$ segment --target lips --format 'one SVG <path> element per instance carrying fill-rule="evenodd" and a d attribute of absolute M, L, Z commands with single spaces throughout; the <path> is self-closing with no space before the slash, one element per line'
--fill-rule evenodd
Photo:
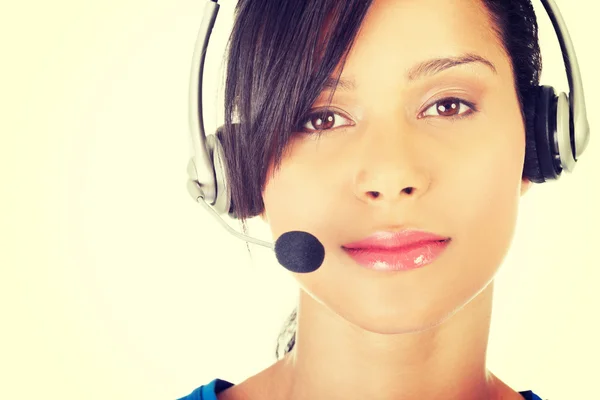
<path fill-rule="evenodd" d="M 448 246 L 450 238 L 422 231 L 410 230 L 395 232 L 377 232 L 362 240 L 341 246 L 348 255 L 361 265 L 370 269 L 388 271 L 394 271 L 409 270 L 422 267 L 436 260 Z"/>
<path fill-rule="evenodd" d="M 410 246 L 414 246 L 416 244 L 425 244 L 431 242 L 440 242 L 448 240 L 450 238 L 437 235 L 432 233 L 416 230 L 406 230 L 394 232 L 378 231 L 364 239 L 341 246 L 347 249 L 397 249 Z"/>

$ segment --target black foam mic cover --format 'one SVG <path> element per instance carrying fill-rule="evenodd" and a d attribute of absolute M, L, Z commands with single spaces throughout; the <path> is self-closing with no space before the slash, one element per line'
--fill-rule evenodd
<path fill-rule="evenodd" d="M 298 273 L 308 273 L 316 271 L 321 265 L 324 259 L 325 253 L 324 246 L 316 237 L 309 233 L 301 231 L 290 231 L 283 234 L 276 240 L 274 248 L 276 257 L 280 264 L 290 271 Z"/>

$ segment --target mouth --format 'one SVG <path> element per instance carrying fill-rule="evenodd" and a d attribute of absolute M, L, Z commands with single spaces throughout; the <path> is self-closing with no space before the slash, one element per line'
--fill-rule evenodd
<path fill-rule="evenodd" d="M 342 246 L 343 250 L 360 265 L 366 268 L 379 271 L 405 271 L 420 268 L 432 263 L 445 251 L 451 241 L 450 237 L 444 239 L 424 240 L 413 242 L 399 246 L 382 245 L 372 244 L 361 247 L 357 245 L 350 247 L 347 245 Z"/>

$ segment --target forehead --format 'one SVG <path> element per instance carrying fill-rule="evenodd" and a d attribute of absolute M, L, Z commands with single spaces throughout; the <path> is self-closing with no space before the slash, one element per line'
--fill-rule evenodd
<path fill-rule="evenodd" d="M 487 12 L 480 0 L 374 0 L 366 16 L 346 61 L 342 75 L 351 76 L 359 85 L 364 84 L 372 86 L 372 81 L 385 80 L 388 86 L 393 84 L 393 79 L 403 80 L 411 67 L 424 60 L 442 57 L 451 57 L 468 53 L 494 60 L 499 69 L 510 68 L 501 45 L 496 38 Z"/>

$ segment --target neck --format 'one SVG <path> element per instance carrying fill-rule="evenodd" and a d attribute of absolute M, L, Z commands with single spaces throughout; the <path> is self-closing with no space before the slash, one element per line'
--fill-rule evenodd
<path fill-rule="evenodd" d="M 491 317 L 493 292 L 493 281 L 463 308 L 438 325 L 419 332 L 384 334 L 366 331 L 334 314 L 303 291 L 300 296 L 295 348 L 273 366 L 272 382 L 280 397 L 291 400 L 308 399 L 322 399 L 376 398 L 380 400 L 452 399 L 475 400 L 499 398 L 499 390 L 511 390 L 486 369 L 486 354 Z"/>

